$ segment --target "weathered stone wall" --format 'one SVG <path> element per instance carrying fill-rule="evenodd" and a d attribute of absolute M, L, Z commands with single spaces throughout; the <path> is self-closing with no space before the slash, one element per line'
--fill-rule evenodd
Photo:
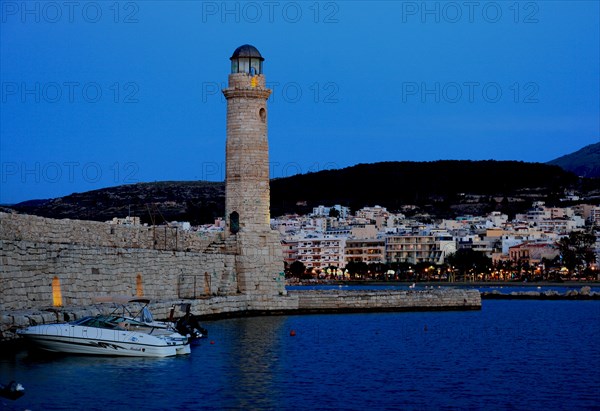
<path fill-rule="evenodd" d="M 0 213 L 0 310 L 14 310 L 52 307 L 53 302 L 52 285 L 54 277 L 59 280 L 64 305 L 74 306 L 90 304 L 92 296 L 111 294 L 135 295 L 139 292 L 153 299 L 164 300 L 199 297 L 203 295 L 234 294 L 238 289 L 236 271 L 235 247 L 217 238 L 201 238 L 189 233 L 179 233 L 179 247 L 169 250 L 155 249 L 152 233 L 140 227 L 118 226 L 95 222 L 72 220 L 57 220 L 25 215 Z"/>
<path fill-rule="evenodd" d="M 92 221 L 63 219 L 59 220 L 21 214 L 0 212 L 0 239 L 9 240 L 70 244 L 75 244 L 99 247 L 113 247 L 204 252 L 211 243 L 218 241 L 221 236 L 217 234 L 212 235 L 187 232 L 170 227 L 162 226 L 155 227 L 116 225 Z"/>
<path fill-rule="evenodd" d="M 408 310 L 412 311 L 421 310 L 481 309 L 481 297 L 479 291 L 474 290 L 442 289 L 440 290 L 410 291 L 348 291 L 344 292 L 334 291 L 322 291 L 300 292 L 293 293 L 298 297 L 298 309 L 305 312 L 342 311 L 365 311 Z"/>
<path fill-rule="evenodd" d="M 118 226 L 97 222 L 74 220 L 59 220 L 27 215 L 0 213 L 0 310 L 43 309 L 53 306 L 52 282 L 56 277 L 59 281 L 64 306 L 84 306 L 90 303 L 93 296 L 111 294 L 135 295 L 139 292 L 152 299 L 169 301 L 185 298 L 196 298 L 208 295 L 234 295 L 239 293 L 270 297 L 285 294 L 281 249 L 277 233 L 272 231 L 254 232 L 241 232 L 234 236 L 200 236 L 194 233 L 178 232 L 176 241 L 168 242 L 165 250 L 152 227 Z"/>
<path fill-rule="evenodd" d="M 282 250 L 279 235 L 276 231 L 267 231 L 247 233 L 242 231 L 235 236 L 239 249 L 236 258 L 236 272 L 238 276 L 238 286 L 241 293 L 257 296 L 276 296 L 285 294 L 285 281 Z"/>
<path fill-rule="evenodd" d="M 142 249 L 95 247 L 37 242 L 0 240 L 0 258 L 2 262 L 2 272 L 0 282 L 0 310 L 32 308 L 52 306 L 52 282 L 55 277 L 59 280 L 64 305 L 87 305 L 93 296 L 112 294 L 134 296 L 140 290 L 144 295 L 154 299 L 169 300 L 212 294 L 235 292 L 221 282 L 225 278 L 235 279 L 235 259 L 233 255 L 207 254 L 192 252 L 170 252 Z"/>

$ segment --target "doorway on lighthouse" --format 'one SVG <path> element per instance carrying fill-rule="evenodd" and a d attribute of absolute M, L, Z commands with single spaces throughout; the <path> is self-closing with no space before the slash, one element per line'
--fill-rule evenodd
<path fill-rule="evenodd" d="M 230 231 L 233 235 L 240 231 L 238 230 L 240 229 L 239 222 L 239 213 L 235 211 L 231 213 L 230 213 L 229 217 L 230 221 L 229 220 Z"/>

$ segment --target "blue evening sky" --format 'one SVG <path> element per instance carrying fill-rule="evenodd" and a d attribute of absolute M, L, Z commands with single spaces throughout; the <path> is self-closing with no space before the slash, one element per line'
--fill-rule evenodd
<path fill-rule="evenodd" d="M 264 72 L 273 94 L 269 102 L 269 134 L 272 177 L 380 161 L 458 159 L 488 159 L 545 162 L 600 140 L 599 64 L 600 11 L 598 1 L 484 1 L 462 2 L 263 1 L 251 2 L 191 1 L 1 1 L 0 6 L 1 107 L 0 120 L 0 204 L 54 197 L 127 183 L 172 180 L 224 180 L 226 103 L 219 90 L 226 84 L 232 51 L 246 42 L 257 47 L 265 58 Z"/>

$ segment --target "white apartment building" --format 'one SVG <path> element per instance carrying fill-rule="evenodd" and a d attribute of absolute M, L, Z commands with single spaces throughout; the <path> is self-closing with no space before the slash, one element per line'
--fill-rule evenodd
<path fill-rule="evenodd" d="M 302 262 L 307 268 L 324 268 L 329 266 L 333 266 L 341 268 L 344 266 L 344 254 L 346 238 L 330 236 L 323 236 L 319 237 L 305 238 L 298 241 L 298 260 Z"/>
<path fill-rule="evenodd" d="M 372 207 L 364 207 L 356 212 L 355 214 L 357 218 L 364 218 L 370 220 L 374 220 L 379 217 L 388 217 L 389 213 L 386 208 L 377 205 Z"/>
<path fill-rule="evenodd" d="M 537 223 L 537 228 L 542 231 L 549 232 L 553 232 L 562 234 L 566 234 L 575 229 L 585 226 L 585 222 L 581 216 L 575 216 L 570 219 L 558 219 L 544 220 Z"/>
<path fill-rule="evenodd" d="M 539 222 L 544 220 L 548 220 L 552 218 L 551 210 L 545 207 L 543 201 L 534 202 L 532 207 L 527 213 L 523 214 L 518 214 L 515 216 L 515 220 L 524 221 L 530 223 L 534 223 Z"/>
<path fill-rule="evenodd" d="M 356 212 L 356 218 L 365 220 L 369 223 L 374 223 L 378 230 L 382 228 L 382 227 L 387 226 L 388 220 L 390 214 L 385 207 L 382 207 L 377 205 L 372 207 L 364 207 Z"/>
<path fill-rule="evenodd" d="M 456 241 L 448 234 L 440 234 L 433 235 L 417 235 L 413 234 L 397 235 L 390 235 L 386 237 L 386 261 L 389 263 L 398 262 L 402 262 L 415 264 L 423 262 L 430 262 L 436 264 L 443 264 L 446 256 L 456 252 Z"/>
<path fill-rule="evenodd" d="M 403 214 L 389 214 L 385 219 L 385 221 L 384 226 L 388 228 L 399 227 L 404 227 L 406 223 L 406 216 Z"/>
<path fill-rule="evenodd" d="M 347 239 L 346 242 L 344 259 L 346 264 L 353 261 L 355 262 L 376 263 L 381 263 L 385 262 L 385 239 L 363 238 L 359 238 L 355 239 Z"/>
<path fill-rule="evenodd" d="M 332 209 L 337 210 L 340 218 L 347 218 L 350 214 L 350 210 L 348 207 L 344 207 L 340 205 L 335 205 L 331 207 L 327 207 L 322 205 L 317 206 L 319 207 L 314 207 L 313 210 L 312 216 L 319 216 L 328 217 Z"/>
<path fill-rule="evenodd" d="M 500 227 L 501 227 L 506 223 L 508 222 L 508 215 L 500 213 L 501 212 L 496 211 L 489 213 L 486 219 L 486 224 L 487 228 Z"/>
<path fill-rule="evenodd" d="M 301 229 L 301 219 L 296 216 L 286 216 L 284 219 L 284 217 L 276 219 L 271 219 L 271 228 L 278 231 L 282 234 L 297 232 Z"/>
<path fill-rule="evenodd" d="M 600 226 L 600 207 L 595 207 L 591 209 L 590 214 L 590 220 L 592 223 L 593 224 L 597 226 Z"/>
<path fill-rule="evenodd" d="M 491 257 L 494 251 L 494 247 L 496 243 L 501 243 L 497 237 L 493 237 L 481 236 L 477 234 L 472 234 L 458 238 L 458 249 L 469 249 L 478 252 L 483 252 L 486 256 Z"/>

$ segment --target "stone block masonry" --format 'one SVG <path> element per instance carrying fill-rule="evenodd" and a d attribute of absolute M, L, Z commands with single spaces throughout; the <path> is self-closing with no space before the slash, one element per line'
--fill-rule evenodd
<path fill-rule="evenodd" d="M 93 296 L 111 294 L 135 295 L 140 293 L 153 299 L 162 300 L 172 300 L 185 297 L 190 298 L 206 295 L 228 295 L 238 293 L 235 249 L 217 236 L 211 238 L 198 236 L 192 233 L 178 233 L 177 247 L 172 249 L 157 249 L 152 230 L 145 227 L 114 226 L 104 223 L 74 220 L 58 220 L 26 215 L 0 213 L 0 310 L 15 310 L 45 308 L 53 305 L 53 281 L 59 285 L 62 296 L 62 303 L 67 306 L 80 306 L 89 304 Z"/>
<path fill-rule="evenodd" d="M 228 88 L 224 89 L 223 93 L 227 100 L 226 183 L 226 219 L 228 240 L 237 242 L 236 268 L 238 291 L 243 294 L 250 294 L 258 298 L 285 295 L 283 256 L 278 233 L 271 230 L 270 225 L 269 161 L 267 129 L 267 100 L 271 92 L 266 86 L 264 75 L 247 72 L 237 72 L 237 68 L 229 77 Z M 233 61 L 247 52 L 243 46 L 234 52 Z M 255 57 L 262 58 L 257 50 L 248 46 Z M 249 56 L 243 55 L 243 64 Z"/>
<path fill-rule="evenodd" d="M 251 232 L 250 233 L 242 231 L 235 236 L 239 249 L 236 259 L 236 272 L 238 276 L 238 289 L 241 293 L 257 296 L 271 296 L 286 295 L 283 261 L 283 257 L 281 249 L 279 234 L 273 231 Z"/>
<path fill-rule="evenodd" d="M 266 104 L 271 91 L 265 87 L 265 79 L 263 75 L 251 76 L 245 73 L 229 74 L 229 87 L 223 90 L 227 103 L 226 182 L 226 212 L 228 228 L 230 228 L 229 216 L 233 212 L 238 213 L 240 228 L 247 232 L 258 232 L 270 229 L 269 205 L 270 200 L 269 185 L 269 159 L 267 129 L 267 109 Z"/>
<path fill-rule="evenodd" d="M 0 239 L 7 240 L 41 242 L 64 244 L 76 244 L 95 247 L 122 248 L 136 248 L 171 251 L 204 252 L 211 245 L 222 237 L 217 234 L 210 235 L 187 232 L 172 227 L 162 226 L 140 226 L 116 225 L 92 221 L 63 219 L 59 220 L 35 216 L 0 212 Z"/>
<path fill-rule="evenodd" d="M 11 309 L 24 309 L 49 306 L 53 304 L 52 282 L 56 277 L 59 281 L 63 304 L 68 306 L 86 305 L 94 296 L 112 294 L 134 296 L 140 291 L 149 298 L 171 300 L 180 298 L 234 292 L 236 287 L 221 286 L 221 282 L 226 273 L 234 279 L 235 259 L 233 255 L 206 254 L 187 252 L 170 252 L 142 249 L 110 248 L 104 247 L 92 248 L 87 246 L 52 244 L 37 242 L 0 240 L 0 257 L 2 261 L 2 277 L 0 281 L 0 310 Z"/>
<path fill-rule="evenodd" d="M 419 311 L 442 310 L 481 310 L 481 299 L 479 291 L 475 290 L 441 289 L 439 290 L 411 291 L 308 291 L 294 292 L 293 295 L 298 298 L 298 311 L 305 313 L 351 312 L 386 311 Z"/>

